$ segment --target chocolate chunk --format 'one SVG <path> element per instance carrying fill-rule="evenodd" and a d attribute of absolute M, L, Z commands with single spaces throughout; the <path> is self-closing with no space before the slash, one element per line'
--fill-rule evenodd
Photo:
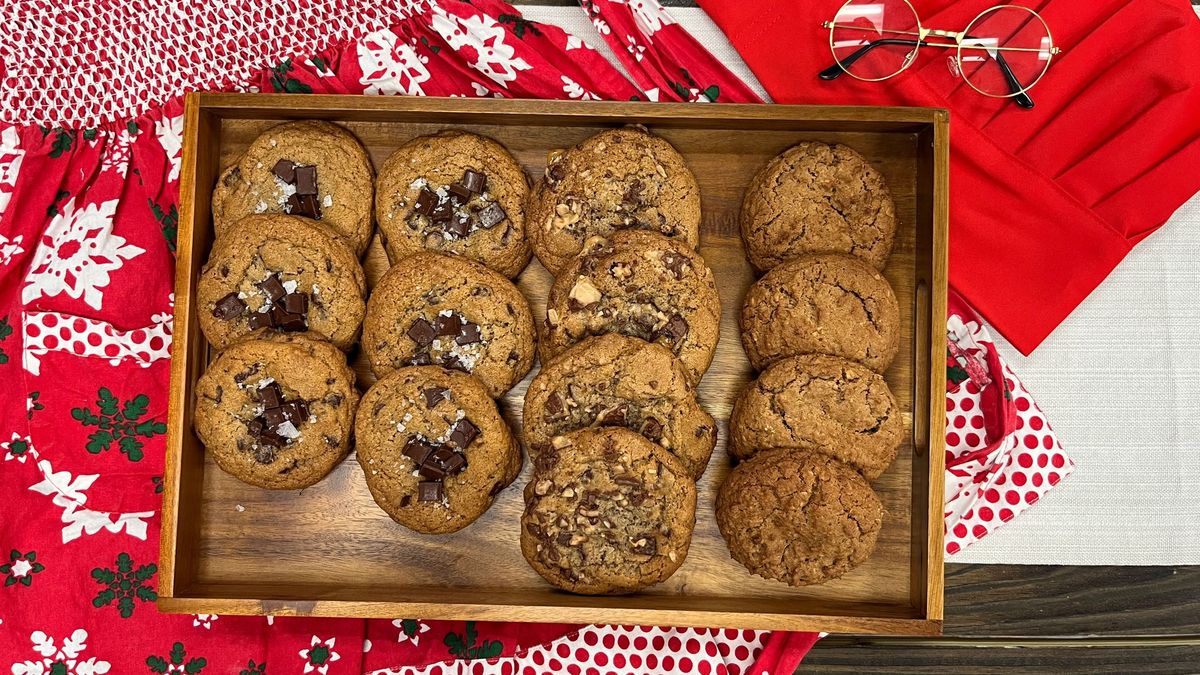
<path fill-rule="evenodd" d="M 438 200 L 437 194 L 425 187 L 423 187 L 418 195 L 414 205 L 414 211 L 422 215 L 430 216 Z"/>
<path fill-rule="evenodd" d="M 683 268 L 689 263 L 684 257 L 672 252 L 668 252 L 661 257 L 663 264 L 673 275 L 676 280 L 682 279 L 683 275 Z"/>
<path fill-rule="evenodd" d="M 267 442 L 263 437 L 256 437 L 257 444 L 254 449 L 254 460 L 261 464 L 269 464 L 273 462 L 277 455 L 277 450 L 272 444 Z"/>
<path fill-rule="evenodd" d="M 408 507 L 411 503 L 412 499 L 411 495 L 404 494 L 399 501 L 399 507 L 403 508 Z"/>
<path fill-rule="evenodd" d="M 432 364 L 432 360 L 430 354 L 427 352 L 419 352 L 412 357 L 409 361 L 410 365 L 417 366 L 427 366 Z"/>
<path fill-rule="evenodd" d="M 686 336 L 689 330 L 688 322 L 681 316 L 676 314 L 657 332 L 656 337 L 666 337 L 674 343 Z"/>
<path fill-rule="evenodd" d="M 432 480 L 441 481 L 447 474 L 443 461 L 437 459 L 437 454 L 444 451 L 453 454 L 453 452 L 441 447 L 432 454 L 422 463 L 418 467 L 418 472 L 421 478 L 428 480 Z"/>
<path fill-rule="evenodd" d="M 657 541 L 653 532 L 634 537 L 631 550 L 635 553 L 652 556 L 657 554 Z"/>
<path fill-rule="evenodd" d="M 696 428 L 694 434 L 696 438 L 701 438 L 705 436 L 710 431 L 710 427 L 706 425 L 701 425 Z"/>
<path fill-rule="evenodd" d="M 341 394 L 334 393 L 329 395 L 325 397 L 324 401 L 333 407 L 340 407 L 344 399 Z"/>
<path fill-rule="evenodd" d="M 302 207 L 299 195 L 293 193 L 292 195 L 289 195 L 285 203 L 285 212 L 291 214 L 302 215 Z"/>
<path fill-rule="evenodd" d="M 561 163 L 555 163 L 548 166 L 545 173 L 547 179 L 553 183 L 556 183 L 560 181 L 565 177 L 566 169 Z"/>
<path fill-rule="evenodd" d="M 607 426 L 625 426 L 627 420 L 628 408 L 627 404 L 623 403 L 609 410 L 603 412 L 599 419 L 600 424 Z"/>
<path fill-rule="evenodd" d="M 446 353 L 441 357 L 441 365 L 447 369 L 456 370 L 466 373 L 470 372 L 466 365 L 454 354 Z"/>
<path fill-rule="evenodd" d="M 277 382 L 270 382 L 259 389 L 259 399 L 263 404 L 266 409 L 279 408 L 282 404 L 284 399 L 281 387 Z"/>
<path fill-rule="evenodd" d="M 469 420 L 464 418 L 457 422 L 450 434 L 449 439 L 449 444 L 460 449 L 465 450 L 479 434 L 479 428 Z"/>
<path fill-rule="evenodd" d="M 486 188 L 486 175 L 468 168 L 459 182 L 468 190 L 473 193 L 479 194 L 484 192 Z"/>
<path fill-rule="evenodd" d="M 495 226 L 507 217 L 506 213 L 499 203 L 491 203 L 476 214 L 479 226 L 485 229 L 489 229 Z"/>
<path fill-rule="evenodd" d="M 452 312 L 448 315 L 439 313 L 434 328 L 438 336 L 455 336 L 459 334 L 463 324 L 462 320 L 458 314 Z"/>
<path fill-rule="evenodd" d="M 445 231 L 457 238 L 463 238 L 470 234 L 471 230 L 470 215 L 463 211 L 455 211 L 451 216 L 445 226 Z"/>
<path fill-rule="evenodd" d="M 433 451 L 432 446 L 416 437 L 411 437 L 403 448 L 402 453 L 404 456 L 408 457 L 418 466 L 424 463 Z"/>
<path fill-rule="evenodd" d="M 438 386 L 432 386 L 421 391 L 426 401 L 427 409 L 433 409 L 443 400 L 448 400 L 449 389 Z"/>
<path fill-rule="evenodd" d="M 482 340 L 479 327 L 476 323 L 467 322 L 462 326 L 460 334 L 455 338 L 455 342 L 460 345 L 467 345 L 479 343 Z"/>
<path fill-rule="evenodd" d="M 436 334 L 436 330 L 432 324 L 422 317 L 418 317 L 412 324 L 407 332 L 408 337 L 421 348 L 426 347 L 431 344 Z"/>
<path fill-rule="evenodd" d="M 276 319 L 276 327 L 284 331 L 291 332 L 302 332 L 308 329 L 307 322 L 304 314 L 293 314 L 282 310 L 281 316 Z"/>
<path fill-rule="evenodd" d="M 545 403 L 547 415 L 550 417 L 558 416 L 564 409 L 562 400 L 557 392 L 552 392 L 547 398 Z"/>
<path fill-rule="evenodd" d="M 239 316 L 244 313 L 247 307 L 246 303 L 240 299 L 236 292 L 231 292 L 217 301 L 212 312 L 213 316 L 219 319 L 228 321 Z"/>
<path fill-rule="evenodd" d="M 520 357 L 516 350 L 510 350 L 510 351 L 506 358 L 506 364 L 511 366 L 517 363 L 520 359 Z"/>
<path fill-rule="evenodd" d="M 450 201 L 458 205 L 466 204 L 471 199 L 472 191 L 462 184 L 454 183 L 447 187 Z"/>
<path fill-rule="evenodd" d="M 298 195 L 298 208 L 294 208 L 291 212 L 296 214 L 316 220 L 321 219 L 322 213 L 320 203 L 316 195 Z M 297 195 L 292 196 L 297 197 Z"/>
<path fill-rule="evenodd" d="M 429 481 L 422 481 L 418 483 L 418 500 L 421 502 L 441 502 L 444 498 L 444 488 L 441 482 Z"/>
<path fill-rule="evenodd" d="M 558 545 L 565 546 L 569 545 L 572 536 L 570 532 L 566 531 L 560 531 L 556 537 L 555 540 Z"/>
<path fill-rule="evenodd" d="M 656 441 L 660 440 L 662 436 L 663 427 L 660 421 L 653 417 L 648 417 L 643 423 L 640 431 L 642 435 L 651 440 Z"/>
<path fill-rule="evenodd" d="M 264 411 L 263 416 L 267 427 L 274 429 L 287 420 L 287 418 L 281 406 L 276 408 L 269 408 Z"/>
<path fill-rule="evenodd" d="M 296 191 L 296 195 L 307 196 L 314 196 L 318 194 L 317 185 L 317 168 L 314 164 L 309 166 L 295 166 L 294 172 Z"/>
<path fill-rule="evenodd" d="M 227 278 L 230 272 L 228 264 L 223 264 L 219 269 L 222 278 Z"/>
<path fill-rule="evenodd" d="M 248 378 L 259 370 L 259 364 L 252 364 L 242 371 L 234 375 L 234 381 L 239 385 L 245 382 Z"/>
<path fill-rule="evenodd" d="M 258 288 L 265 293 L 271 302 L 276 302 L 285 296 L 286 290 L 283 286 L 279 278 L 278 274 L 273 274 L 257 284 Z"/>
<path fill-rule="evenodd" d="M 455 211 L 454 205 L 447 199 L 439 201 L 433 208 L 429 215 L 432 221 L 436 223 L 443 223 L 449 220 Z"/>
<path fill-rule="evenodd" d="M 454 453 L 450 457 L 446 459 L 443 465 L 447 476 L 453 476 L 462 472 L 467 467 L 467 461 L 464 455 L 458 453 Z"/>
<path fill-rule="evenodd" d="M 283 305 L 286 311 L 292 314 L 303 314 L 307 312 L 308 304 L 308 297 L 307 293 L 301 292 L 294 292 L 285 296 Z"/>
<path fill-rule="evenodd" d="M 295 170 L 297 166 L 291 160 L 285 159 L 280 159 L 272 169 L 272 173 L 281 180 L 286 183 L 291 184 L 295 182 L 296 178 Z"/>
<path fill-rule="evenodd" d="M 638 205 L 641 201 L 641 196 L 644 186 L 640 179 L 634 179 L 622 197 L 623 204 L 627 206 L 633 206 Z"/>
<path fill-rule="evenodd" d="M 308 421 L 309 413 L 307 406 L 301 399 L 284 403 L 279 409 L 287 420 L 291 422 L 296 426 Z"/>

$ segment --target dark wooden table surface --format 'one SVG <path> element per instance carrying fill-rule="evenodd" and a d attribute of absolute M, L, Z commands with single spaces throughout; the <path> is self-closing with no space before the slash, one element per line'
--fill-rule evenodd
<path fill-rule="evenodd" d="M 946 564 L 945 635 L 931 639 L 830 636 L 819 642 L 800 668 L 799 673 L 1010 673 L 1156 673 L 1200 674 L 1200 566 L 1169 567 L 972 565 Z M 572 5 L 571 0 L 525 0 L 517 4 Z M 696 7 L 694 0 L 659 0 L 667 7 Z"/>

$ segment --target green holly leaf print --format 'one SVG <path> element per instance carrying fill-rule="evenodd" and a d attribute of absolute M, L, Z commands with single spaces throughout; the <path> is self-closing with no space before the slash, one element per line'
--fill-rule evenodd
<path fill-rule="evenodd" d="M 110 584 L 115 580 L 116 576 L 110 569 L 94 568 L 91 573 L 91 575 L 98 583 L 105 584 Z"/>
<path fill-rule="evenodd" d="M 169 656 L 173 665 L 181 665 L 186 655 L 186 652 L 181 642 L 175 642 Z"/>
<path fill-rule="evenodd" d="M 253 660 L 249 660 L 246 668 L 240 671 L 238 675 L 266 675 L 266 662 L 257 663 Z"/>
<path fill-rule="evenodd" d="M 202 658 L 193 658 L 195 659 L 190 659 L 184 668 L 185 673 L 192 675 L 199 673 L 206 665 L 206 659 Z"/>
<path fill-rule="evenodd" d="M 147 603 L 158 599 L 152 584 L 152 578 L 157 570 L 157 565 L 152 563 L 138 566 L 135 571 L 133 559 L 126 553 L 122 552 L 115 560 L 116 571 L 106 568 L 97 568 L 92 570 L 91 575 L 97 584 L 104 586 L 92 601 L 93 606 L 100 608 L 115 603 L 119 616 L 129 619 L 134 613 L 138 602 Z"/>
<path fill-rule="evenodd" d="M 150 656 L 145 660 L 151 672 L 162 674 L 168 672 L 168 664 L 164 658 L 157 656 Z"/>
<path fill-rule="evenodd" d="M 501 14 L 497 16 L 497 21 L 502 24 L 511 24 L 511 29 L 516 37 L 523 40 L 526 32 L 539 36 L 543 35 L 533 22 L 525 19 L 519 15 L 513 14 Z"/>
<path fill-rule="evenodd" d="M 959 384 L 969 379 L 969 375 L 965 369 L 959 366 L 947 366 L 947 379 L 954 384 Z"/>
<path fill-rule="evenodd" d="M 165 434 L 167 430 L 165 423 L 146 417 L 151 400 L 146 394 L 138 394 L 123 404 L 106 388 L 99 388 L 97 395 L 98 416 L 89 408 L 84 407 L 71 409 L 71 416 L 86 426 L 93 426 L 99 429 L 90 435 L 85 448 L 90 454 L 99 454 L 110 449 L 115 441 L 120 453 L 124 454 L 130 461 L 139 462 L 144 458 L 144 443 L 137 437 L 148 438 Z"/>
<path fill-rule="evenodd" d="M 12 334 L 13 329 L 9 323 L 8 314 L 3 317 L 0 317 L 0 342 L 5 340 Z M 9 358 L 4 349 L 0 346 L 0 365 L 7 363 Z"/>
<path fill-rule="evenodd" d="M 102 414 L 109 416 L 113 416 L 117 414 L 119 410 L 119 401 L 112 395 L 111 391 L 106 388 L 101 388 L 98 392 L 98 397 L 97 404 Z"/>
<path fill-rule="evenodd" d="M 151 478 L 152 485 L 154 485 L 154 494 L 161 494 L 164 489 L 163 480 L 162 476 L 155 476 Z"/>
<path fill-rule="evenodd" d="M 118 571 L 126 574 L 132 571 L 132 558 L 126 553 L 122 552 L 118 557 L 116 561 Z"/>
<path fill-rule="evenodd" d="M 83 136 L 86 140 L 91 141 L 95 139 L 97 135 L 97 129 L 93 128 L 88 128 L 83 131 Z"/>
<path fill-rule="evenodd" d="M 437 45 L 432 44 L 429 39 L 425 36 L 421 36 L 420 39 L 421 43 L 429 49 L 433 54 L 437 54 L 441 52 L 441 47 Z"/>
<path fill-rule="evenodd" d="M 291 59 L 286 59 L 272 69 L 272 74 L 270 78 L 270 82 L 274 91 L 278 92 L 297 93 L 313 93 L 310 86 L 286 75 L 293 70 Z"/>
<path fill-rule="evenodd" d="M 111 444 L 113 437 L 111 433 L 107 431 L 96 431 L 89 435 L 89 442 L 85 445 L 85 449 L 92 454 L 99 454 L 103 451 L 108 449 Z"/>
<path fill-rule="evenodd" d="M 139 435 L 146 437 L 152 437 L 155 435 L 165 434 L 167 429 L 164 423 L 149 420 L 140 423 L 134 427 L 135 432 Z"/>
<path fill-rule="evenodd" d="M 28 409 L 27 414 L 27 419 L 32 420 L 33 416 L 35 412 L 43 410 L 45 406 L 39 402 L 40 395 L 40 391 L 31 391 L 28 395 L 27 405 Z"/>
<path fill-rule="evenodd" d="M 503 646 L 500 641 L 486 641 L 479 645 L 475 645 L 477 638 L 476 622 L 467 620 L 463 636 L 456 633 L 448 633 L 443 640 L 449 649 L 449 653 L 457 658 L 466 659 L 491 658 L 498 656 L 502 653 Z"/>
<path fill-rule="evenodd" d="M 55 130 L 55 139 L 52 143 L 49 155 L 52 158 L 57 158 L 70 151 L 75 140 L 75 132 L 71 130 L 61 129 Z"/>
<path fill-rule="evenodd" d="M 314 56 L 309 59 L 310 63 L 317 69 L 321 71 L 326 71 L 326 65 L 323 59 Z"/>
<path fill-rule="evenodd" d="M 100 608 L 111 603 L 116 598 L 116 594 L 111 590 L 106 589 L 97 594 L 97 595 L 92 602 L 93 606 Z"/>
<path fill-rule="evenodd" d="M 53 217 L 60 214 L 59 205 L 61 201 L 70 195 L 70 192 L 66 190 L 59 190 L 47 210 L 47 217 Z"/>
<path fill-rule="evenodd" d="M 133 598 L 129 597 L 122 597 L 118 602 L 118 609 L 119 613 L 122 618 L 129 618 L 132 616 L 135 607 Z"/>
<path fill-rule="evenodd" d="M 149 403 L 148 397 L 144 394 L 140 394 L 126 402 L 122 413 L 125 420 L 131 421 L 135 421 L 144 414 Z"/>
<path fill-rule="evenodd" d="M 716 85 L 710 85 L 709 87 L 705 88 L 702 92 L 705 96 L 711 102 L 717 102 L 719 95 L 719 87 Z"/>
<path fill-rule="evenodd" d="M 132 461 L 140 461 L 144 458 L 144 454 L 141 449 L 145 446 L 142 442 L 131 436 L 123 436 L 119 442 L 120 452 L 126 455 Z"/>
<path fill-rule="evenodd" d="M 129 121 L 126 127 L 127 133 L 132 136 L 136 136 L 140 133 L 140 129 L 135 121 Z"/>
<path fill-rule="evenodd" d="M 149 205 L 152 213 L 161 226 L 161 230 L 167 241 L 168 248 L 173 254 L 176 250 L 177 242 L 178 218 L 178 211 L 175 204 L 171 204 L 168 211 L 164 211 L 153 199 L 149 199 Z"/>

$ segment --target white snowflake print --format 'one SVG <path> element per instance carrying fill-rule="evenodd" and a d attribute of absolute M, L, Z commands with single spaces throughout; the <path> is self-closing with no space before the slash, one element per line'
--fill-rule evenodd
<path fill-rule="evenodd" d="M 299 655 L 305 662 L 303 672 L 308 673 L 315 671 L 321 675 L 326 675 L 330 664 L 337 661 L 341 658 L 338 652 L 334 651 L 336 638 L 330 638 L 326 640 L 322 640 L 314 634 L 311 638 L 310 647 L 299 651 Z"/>
<path fill-rule="evenodd" d="M 196 614 L 193 619 L 193 627 L 202 627 L 207 630 L 211 629 L 212 623 L 219 619 L 219 615 L 211 614 Z"/>
<path fill-rule="evenodd" d="M 14 257 L 26 251 L 21 245 L 23 239 L 23 235 L 16 235 L 11 240 L 0 233 L 0 267 L 9 265 Z M 0 212 L 3 212 L 3 205 L 0 203 Z"/>
<path fill-rule="evenodd" d="M 318 58 L 310 58 L 305 61 L 305 63 L 314 69 L 318 76 L 325 78 L 335 77 L 335 73 L 326 65 L 324 61 Z"/>
<path fill-rule="evenodd" d="M 515 54 L 515 49 L 504 41 L 506 34 L 504 27 L 494 19 L 484 14 L 465 18 L 447 14 L 444 10 L 435 8 L 432 24 L 434 29 L 439 32 L 449 45 L 476 70 L 506 89 L 507 83 L 516 79 L 518 71 L 527 70 L 533 68 L 526 61 Z"/>
<path fill-rule="evenodd" d="M 164 118 L 155 122 L 155 133 L 166 154 L 171 167 L 167 180 L 171 182 L 177 181 L 180 174 L 182 138 L 184 120 L 182 115 L 170 118 Z"/>
<path fill-rule="evenodd" d="M 32 649 L 40 658 L 11 664 L 11 675 L 102 675 L 109 672 L 111 664 L 93 656 L 85 659 L 80 655 L 87 649 L 88 632 L 81 628 L 73 631 L 69 637 L 63 638 L 61 646 L 56 646 L 54 638 L 41 631 L 34 631 L 30 637 Z"/>
<path fill-rule="evenodd" d="M 677 23 L 656 0 L 608 0 L 613 4 L 620 4 L 627 5 L 633 14 L 636 23 L 640 31 L 647 37 L 651 36 L 665 26 Z"/>
<path fill-rule="evenodd" d="M 644 91 L 644 93 L 648 101 L 653 102 L 658 102 L 660 99 L 661 93 L 659 88 L 656 87 L 651 89 Z"/>
<path fill-rule="evenodd" d="M 580 38 L 572 34 L 567 33 L 564 52 L 587 47 L 586 43 Z"/>
<path fill-rule="evenodd" d="M 13 431 L 11 440 L 6 442 L 0 443 L 0 450 L 4 450 L 4 461 L 16 461 L 23 464 L 29 458 L 37 459 L 39 454 L 33 445 L 31 439 L 23 436 Z"/>
<path fill-rule="evenodd" d="M 561 79 L 563 83 L 563 90 L 571 99 L 586 100 L 599 100 L 599 97 L 584 88 L 566 75 L 562 75 Z"/>
<path fill-rule="evenodd" d="M 383 29 L 358 40 L 357 49 L 359 65 L 362 72 L 360 84 L 367 85 L 363 93 L 374 95 L 425 95 L 422 84 L 430 79 L 431 75 L 425 64 L 429 58 L 419 56 L 413 46 L 404 42 L 391 29 Z"/>
<path fill-rule="evenodd" d="M 402 643 L 407 641 L 411 641 L 413 646 L 419 646 L 420 642 L 420 635 L 431 630 L 429 625 L 417 619 L 396 619 L 391 622 L 399 630 L 397 642 Z"/>
<path fill-rule="evenodd" d="M 123 178 L 127 175 L 134 137 L 125 128 L 110 138 L 103 152 L 101 170 L 105 172 L 113 171 Z"/>
<path fill-rule="evenodd" d="M 37 460 L 42 480 L 28 489 L 52 497 L 52 503 L 63 510 L 61 520 L 64 524 L 62 531 L 62 543 L 68 543 L 85 535 L 93 535 L 104 529 L 115 534 L 123 531 L 139 540 L 146 540 L 147 520 L 153 516 L 154 512 L 113 513 L 93 510 L 84 507 L 87 497 L 85 493 L 100 475 L 84 475 L 72 476 L 68 471 L 54 472 L 49 460 Z"/>
<path fill-rule="evenodd" d="M 11 191 L 15 185 L 25 152 L 20 146 L 20 136 L 15 126 L 9 126 L 0 133 L 0 216 L 2 216 L 11 197 Z M 0 246 L 3 246 L 3 237 L 0 237 Z M 2 249 L 0 251 L 0 260 L 3 256 Z"/>
<path fill-rule="evenodd" d="M 626 35 L 626 50 L 639 62 L 643 60 L 646 47 L 638 43 L 635 37 L 631 35 Z"/>
<path fill-rule="evenodd" d="M 611 34 L 611 30 L 607 23 L 603 19 L 597 16 L 591 20 L 596 31 L 601 35 L 607 35 Z"/>
<path fill-rule="evenodd" d="M 127 243 L 125 239 L 114 234 L 112 222 L 119 200 L 89 204 L 76 212 L 76 201 L 72 200 L 65 205 L 62 212 L 51 221 L 40 241 L 22 293 L 22 302 L 29 303 L 41 297 L 53 297 L 63 293 L 75 299 L 81 298 L 93 309 L 102 310 L 103 298 L 102 289 L 108 286 L 111 272 L 120 269 L 124 263 L 144 253 L 144 249 Z"/>

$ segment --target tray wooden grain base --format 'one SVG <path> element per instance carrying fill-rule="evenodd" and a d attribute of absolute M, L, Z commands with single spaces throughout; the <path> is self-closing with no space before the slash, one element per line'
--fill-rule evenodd
<path fill-rule="evenodd" d="M 946 281 L 948 118 L 944 111 L 923 109 L 522 101 L 392 97 L 193 94 L 187 98 L 180 209 L 175 329 L 162 531 L 159 607 L 167 612 L 298 615 L 677 625 L 928 635 L 940 633 L 942 616 L 943 368 Z M 445 536 L 419 536 L 395 524 L 372 501 L 357 463 L 349 458 L 321 483 L 302 491 L 274 492 L 246 486 L 217 469 L 192 431 L 193 386 L 211 355 L 196 322 L 195 282 L 212 243 L 209 201 L 216 177 L 260 132 L 284 119 L 325 119 L 344 124 L 363 141 L 377 167 L 404 140 L 452 126 L 491 136 L 507 146 L 534 176 L 541 175 L 548 150 L 571 145 L 604 128 L 638 121 L 676 145 L 695 173 L 703 196 L 702 253 L 716 275 L 723 305 L 721 339 L 714 362 L 699 388 L 700 402 L 719 420 L 720 440 L 700 487 L 695 537 L 686 563 L 666 583 L 629 597 L 578 597 L 551 589 L 523 562 L 518 543 L 521 492 L 529 467 L 482 518 L 462 532 Z M 839 581 L 794 589 L 750 574 L 729 557 L 713 516 L 714 493 L 728 472 L 725 424 L 734 399 L 753 374 L 742 350 L 736 323 L 742 297 L 754 278 L 738 237 L 737 216 L 745 184 L 768 159 L 800 140 L 840 142 L 855 148 L 884 174 L 895 198 L 900 229 L 886 273 L 900 300 L 904 321 L 902 350 L 886 375 L 912 431 L 893 466 L 875 484 L 887 511 L 875 556 Z M 551 277 L 535 260 L 518 280 L 540 318 Z M 519 431 L 521 403 L 529 376 L 500 402 L 505 417 Z M 377 281 L 389 264 L 376 237 L 364 260 L 369 283 Z M 363 390 L 373 381 L 363 356 L 351 353 Z"/>

